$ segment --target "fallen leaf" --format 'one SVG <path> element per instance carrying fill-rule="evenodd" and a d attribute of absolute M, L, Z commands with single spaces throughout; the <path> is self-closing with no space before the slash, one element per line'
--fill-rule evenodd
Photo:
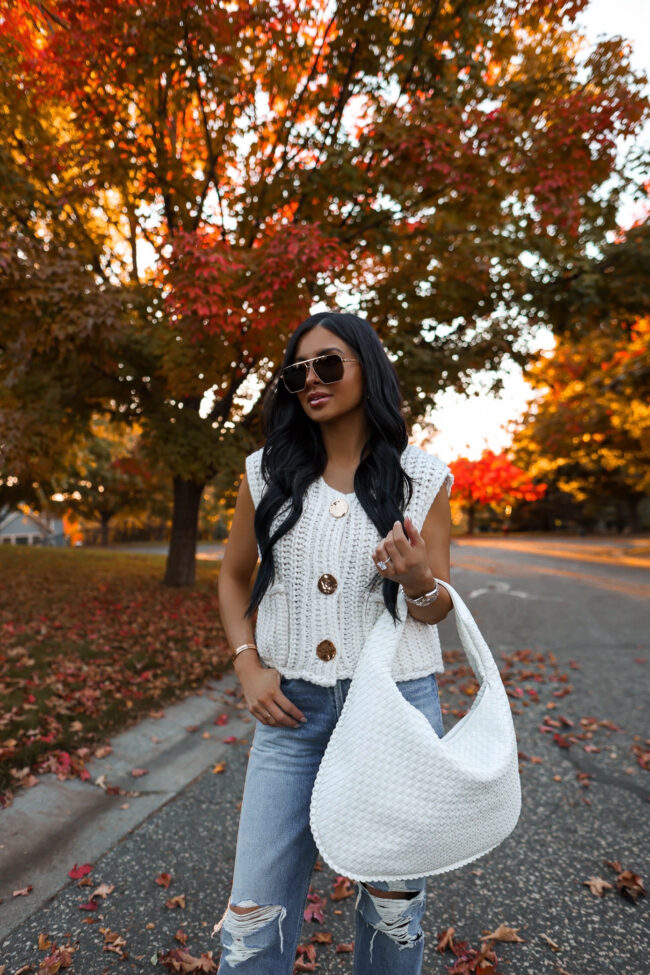
<path fill-rule="evenodd" d="M 638 896 L 646 896 L 646 892 L 641 877 L 630 870 L 624 870 L 616 878 L 617 889 L 621 895 L 628 897 L 635 902 Z"/>
<path fill-rule="evenodd" d="M 79 879 L 85 876 L 92 871 L 94 865 L 88 864 L 84 864 L 79 866 L 75 863 L 72 869 L 68 872 L 68 876 L 74 879 Z"/>
<path fill-rule="evenodd" d="M 318 966 L 316 959 L 316 950 L 314 944 L 306 944 L 308 945 L 299 944 L 296 949 L 297 958 L 294 964 L 293 972 L 315 971 Z"/>
<path fill-rule="evenodd" d="M 544 933 L 540 933 L 540 937 L 548 943 L 549 947 L 554 951 L 560 951 L 560 946 L 547 935 Z"/>
<path fill-rule="evenodd" d="M 304 910 L 303 917 L 306 922 L 315 921 L 319 923 L 324 923 L 324 917 L 323 911 L 326 901 L 321 896 L 314 892 L 310 892 L 307 897 L 309 904 Z"/>
<path fill-rule="evenodd" d="M 167 967 L 170 972 L 184 974 L 189 973 L 200 972 L 211 973 L 217 971 L 217 966 L 213 960 L 211 951 L 204 953 L 198 958 L 191 955 L 182 949 L 171 948 L 167 953 L 157 956 L 157 962 Z"/>
<path fill-rule="evenodd" d="M 149 774 L 148 769 L 136 768 L 131 770 L 131 776 L 136 777 L 140 777 Z"/>
<path fill-rule="evenodd" d="M 504 942 L 516 942 L 525 943 L 525 940 L 523 939 L 517 934 L 518 928 L 513 928 L 501 923 L 495 931 L 483 935 L 486 940 L 494 940 Z"/>
<path fill-rule="evenodd" d="M 101 883 L 95 890 L 91 895 L 90 899 L 92 900 L 98 897 L 105 898 L 111 893 L 115 890 L 115 886 L 104 883 Z"/>
<path fill-rule="evenodd" d="M 224 772 L 226 767 L 226 763 L 222 761 L 222 762 L 217 763 L 213 768 L 211 773 L 216 774 Z"/>
<path fill-rule="evenodd" d="M 77 908 L 90 911 L 96 910 L 99 906 L 97 901 L 90 899 L 88 902 L 79 904 Z"/>
<path fill-rule="evenodd" d="M 179 894 L 169 899 L 165 902 L 165 906 L 170 909 L 181 908 L 186 908 L 185 898 L 185 894 Z"/>
<path fill-rule="evenodd" d="M 354 895 L 356 892 L 352 885 L 350 879 L 344 876 L 337 876 L 333 884 L 332 891 L 330 894 L 330 898 L 332 901 L 336 901 L 347 898 Z"/>
<path fill-rule="evenodd" d="M 13 890 L 13 897 L 21 896 L 25 896 L 29 894 L 33 889 L 33 885 L 28 885 L 27 887 L 17 890 Z"/>
<path fill-rule="evenodd" d="M 438 933 L 438 943 L 435 949 L 439 952 L 443 952 L 448 948 L 453 951 L 453 944 L 454 946 L 453 937 L 455 931 L 455 927 L 449 927 L 443 931 Z"/>
<path fill-rule="evenodd" d="M 348 953 L 354 951 L 354 942 L 349 943 L 341 943 L 336 945 L 335 950 L 336 953 Z"/>
<path fill-rule="evenodd" d="M 104 941 L 103 950 L 116 953 L 121 960 L 126 960 L 129 954 L 125 951 L 126 945 L 126 941 L 119 933 L 112 931 L 107 927 L 100 927 L 99 930 L 104 936 Z"/>
<path fill-rule="evenodd" d="M 40 961 L 39 967 L 38 971 L 39 975 L 56 975 L 62 969 L 69 968 L 72 964 L 72 954 L 77 950 L 75 946 L 67 945 L 57 949 L 55 944 L 50 955 Z M 25 971 L 31 968 L 31 966 L 26 966 L 18 970 L 18 972 Z"/>
<path fill-rule="evenodd" d="M 187 943 L 188 938 L 188 934 L 181 929 L 183 928 L 179 928 L 174 937 L 177 941 L 183 945 Z"/>
<path fill-rule="evenodd" d="M 168 889 L 172 880 L 172 875 L 167 872 L 163 872 L 155 878 L 155 883 Z"/>
<path fill-rule="evenodd" d="M 613 889 L 613 885 L 610 883 L 599 877 L 592 876 L 587 880 L 583 881 L 582 884 L 588 886 L 591 892 L 596 895 L 602 897 L 604 894 L 605 890 Z"/>
<path fill-rule="evenodd" d="M 214 725 L 221 726 L 225 726 L 229 721 L 229 716 L 225 713 L 218 716 L 214 721 Z"/>

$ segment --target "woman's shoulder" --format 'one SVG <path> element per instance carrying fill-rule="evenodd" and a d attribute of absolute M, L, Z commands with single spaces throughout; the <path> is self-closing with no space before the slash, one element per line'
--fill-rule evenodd
<path fill-rule="evenodd" d="M 248 454 L 245 458 L 245 470 L 251 495 L 256 507 L 260 499 L 264 488 L 263 477 L 261 467 L 261 463 L 263 451 L 263 446 Z"/>
<path fill-rule="evenodd" d="M 403 459 L 403 465 L 408 473 L 412 473 L 416 476 L 419 474 L 426 474 L 435 471 L 449 470 L 448 465 L 436 454 L 429 452 L 414 444 L 409 444 L 402 455 Z"/>
<path fill-rule="evenodd" d="M 263 452 L 264 447 L 263 445 L 256 449 L 247 455 L 246 456 L 246 461 L 247 463 L 251 460 L 261 461 L 261 457 Z"/>
<path fill-rule="evenodd" d="M 403 466 L 407 473 L 414 479 L 414 495 L 413 503 L 414 509 L 417 513 L 415 517 L 423 519 L 444 483 L 446 494 L 449 498 L 454 480 L 454 476 L 446 462 L 434 453 L 430 453 L 415 445 L 411 444 L 407 447 L 403 457 Z"/>

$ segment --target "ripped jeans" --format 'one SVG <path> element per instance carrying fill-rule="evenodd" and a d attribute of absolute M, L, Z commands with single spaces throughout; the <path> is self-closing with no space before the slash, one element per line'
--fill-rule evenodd
<path fill-rule="evenodd" d="M 235 972 L 239 975 L 292 975 L 313 869 L 318 853 L 310 828 L 309 813 L 312 788 L 323 753 L 340 714 L 351 680 L 342 678 L 334 686 L 324 687 L 302 679 L 281 678 L 282 692 L 302 710 L 308 720 L 295 728 L 257 723 L 248 764 L 240 818 L 231 895 L 222 919 L 214 926 L 213 936 L 220 932 L 222 951 L 217 975 Z M 354 975 L 420 975 L 425 939 L 420 923 L 426 906 L 426 877 L 397 882 L 378 881 L 369 885 L 381 891 L 404 891 L 404 897 L 390 898 L 370 893 L 365 884 L 356 882 Z M 397 683 L 405 699 L 424 714 L 440 738 L 444 733 L 435 674 Z M 255 910 L 240 914 L 230 910 L 230 904 Z M 325 924 L 331 904 L 329 900 L 325 908 Z"/>

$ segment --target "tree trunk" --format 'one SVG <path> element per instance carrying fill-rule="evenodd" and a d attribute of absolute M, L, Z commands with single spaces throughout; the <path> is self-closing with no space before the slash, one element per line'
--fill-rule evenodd
<path fill-rule="evenodd" d="M 199 507 L 204 485 L 175 476 L 173 481 L 174 491 L 174 502 L 171 534 L 164 580 L 164 585 L 175 586 L 192 586 L 195 580 L 196 544 L 197 540 Z"/>
<path fill-rule="evenodd" d="M 468 517 L 468 526 L 467 533 L 471 535 L 474 534 L 475 524 L 475 505 L 471 504 L 467 509 Z"/>
<path fill-rule="evenodd" d="M 101 512 L 101 540 L 100 542 L 101 546 L 108 546 L 108 530 L 109 522 L 112 516 L 112 512 Z"/>
<path fill-rule="evenodd" d="M 640 532 L 640 520 L 639 503 L 642 495 L 637 493 L 626 496 L 625 503 L 627 518 L 627 524 L 631 533 L 635 534 Z"/>

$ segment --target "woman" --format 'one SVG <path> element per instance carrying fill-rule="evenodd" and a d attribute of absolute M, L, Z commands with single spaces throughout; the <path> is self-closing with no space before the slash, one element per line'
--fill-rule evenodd
<path fill-rule="evenodd" d="M 256 721 L 242 803 L 232 889 L 227 909 L 217 925 L 223 950 L 218 972 L 246 975 L 291 975 L 317 850 L 309 826 L 310 798 L 319 763 L 342 708 L 362 646 L 379 614 L 387 609 L 395 620 L 398 586 L 402 586 L 409 610 L 392 673 L 407 701 L 424 713 L 440 738 L 444 733 L 435 673 L 443 670 L 436 625 L 453 608 L 447 590 L 435 584 L 434 576 L 449 582 L 450 511 L 448 497 L 454 477 L 441 460 L 408 443 L 397 375 L 370 323 L 352 314 L 319 313 L 301 322 L 288 343 L 277 388 L 264 409 L 266 445 L 247 457 L 219 582 L 221 616 L 246 704 Z M 420 923 L 426 901 L 426 877 L 395 883 L 357 884 L 354 972 L 359 975 L 417 975 L 421 970 L 424 938 Z M 261 562 L 252 590 L 250 582 L 260 554 Z M 250 617 L 259 605 L 255 631 Z"/>

